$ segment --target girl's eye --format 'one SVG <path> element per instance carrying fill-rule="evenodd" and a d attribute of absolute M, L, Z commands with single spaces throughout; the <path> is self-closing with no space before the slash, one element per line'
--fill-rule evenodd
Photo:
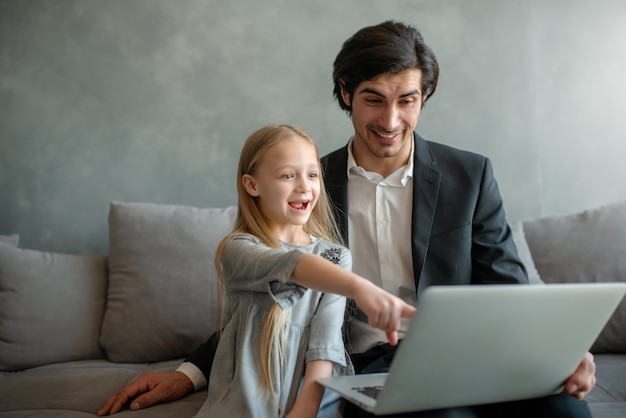
<path fill-rule="evenodd" d="M 284 173 L 282 177 L 286 179 L 290 179 L 293 178 L 293 175 L 289 173 L 286 173 L 285 175 Z"/>
<path fill-rule="evenodd" d="M 311 173 L 310 172 L 309 177 L 313 178 L 317 178 L 318 177 L 318 173 Z"/>

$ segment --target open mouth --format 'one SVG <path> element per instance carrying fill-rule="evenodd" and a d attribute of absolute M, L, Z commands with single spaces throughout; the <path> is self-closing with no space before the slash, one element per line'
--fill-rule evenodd
<path fill-rule="evenodd" d="M 390 144 L 395 142 L 397 138 L 401 133 L 402 132 L 387 133 L 383 133 L 379 131 L 373 130 L 372 131 L 376 137 L 379 142 L 386 143 Z"/>
<path fill-rule="evenodd" d="M 291 208 L 298 210 L 305 210 L 308 208 L 310 201 L 308 200 L 303 200 L 301 201 L 293 201 L 288 203 Z"/>

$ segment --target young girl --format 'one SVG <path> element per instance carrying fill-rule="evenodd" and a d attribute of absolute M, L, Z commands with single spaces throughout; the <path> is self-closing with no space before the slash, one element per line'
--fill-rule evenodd
<path fill-rule="evenodd" d="M 353 298 L 370 319 L 370 324 L 387 331 L 393 344 L 401 316 L 412 315 L 413 308 L 361 277 L 351 273 L 351 255 L 341 244 L 324 189 L 317 148 L 310 136 L 294 127 L 286 125 L 273 125 L 259 129 L 248 138 L 241 153 L 238 171 L 238 214 L 233 232 L 223 239 L 217 249 L 216 265 L 228 299 L 231 317 L 221 336 L 209 380 L 208 398 L 197 417 L 299 417 L 337 416 L 339 405 L 336 395 L 329 391 L 323 403 L 324 388 L 315 382 L 315 378 L 352 372 L 351 363 L 345 351 L 342 338 L 345 298 L 336 294 Z"/>

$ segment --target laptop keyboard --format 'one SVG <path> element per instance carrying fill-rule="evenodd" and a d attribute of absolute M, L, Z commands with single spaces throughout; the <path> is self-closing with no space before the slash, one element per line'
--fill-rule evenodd
<path fill-rule="evenodd" d="M 370 386 L 354 387 L 351 389 L 358 391 L 358 392 L 374 399 L 377 399 L 377 397 L 380 392 L 383 388 L 382 384 L 377 386 Z"/>

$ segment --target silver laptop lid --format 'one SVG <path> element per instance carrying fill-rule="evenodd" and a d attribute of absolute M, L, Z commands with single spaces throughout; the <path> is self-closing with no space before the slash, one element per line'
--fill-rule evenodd
<path fill-rule="evenodd" d="M 407 334 L 395 356 L 383 391 L 379 396 L 374 412 L 383 413 L 410 411 L 505 401 L 543 396 L 560 391 L 565 379 L 574 371 L 611 316 L 626 291 L 626 283 L 594 283 L 590 284 L 443 286 L 427 288 L 423 294 Z"/>

